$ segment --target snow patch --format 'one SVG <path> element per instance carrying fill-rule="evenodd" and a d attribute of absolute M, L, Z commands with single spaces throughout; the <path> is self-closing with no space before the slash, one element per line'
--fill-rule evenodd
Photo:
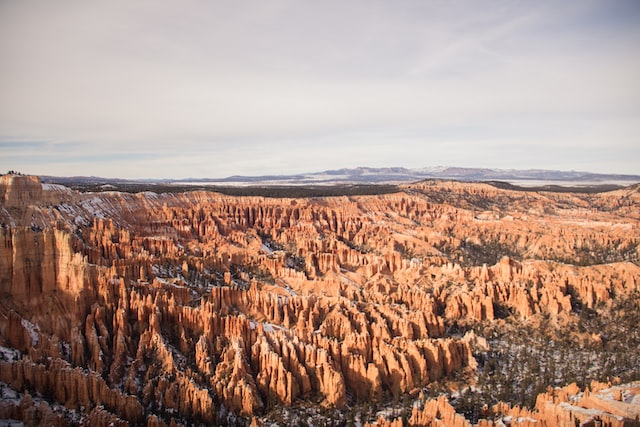
<path fill-rule="evenodd" d="M 74 224 L 80 226 L 87 226 L 91 224 L 88 220 L 83 217 L 79 215 L 77 215 L 74 220 Z"/>
<path fill-rule="evenodd" d="M 71 193 L 72 191 L 71 189 L 63 185 L 58 184 L 46 183 L 42 183 L 42 190 L 45 191 L 54 191 L 67 193 Z"/>
<path fill-rule="evenodd" d="M 11 388 L 6 384 L 0 381 L 0 400 L 12 402 L 13 404 L 18 405 L 21 398 L 19 393 Z M 0 421 L 0 426 L 2 426 L 1 422 L 5 420 Z M 13 424 L 6 424 L 9 425 L 15 425 Z"/>
<path fill-rule="evenodd" d="M 27 320 L 26 319 L 22 319 L 21 323 L 24 328 L 28 331 L 31 339 L 31 345 L 34 347 L 38 345 L 39 341 L 39 331 L 38 327 Z"/>
<path fill-rule="evenodd" d="M 155 280 L 160 283 L 164 285 L 176 288 L 185 288 L 187 287 L 183 285 L 175 282 L 175 280 L 180 280 L 181 278 L 170 280 L 164 278 L 158 277 L 156 277 Z"/>
<path fill-rule="evenodd" d="M 589 416 L 599 416 L 603 414 L 602 410 L 592 409 L 588 409 L 573 405 L 567 402 L 561 402 L 558 406 L 563 409 L 569 411 L 583 414 Z"/>
<path fill-rule="evenodd" d="M 277 330 L 282 330 L 283 328 L 281 326 L 265 322 L 258 322 L 251 320 L 250 322 L 250 326 L 251 330 L 256 330 L 259 324 L 262 324 L 264 332 L 266 333 L 270 332 L 274 332 Z"/>
<path fill-rule="evenodd" d="M 0 360 L 4 360 L 9 362 L 13 362 L 19 360 L 21 356 L 20 351 L 16 349 L 0 346 Z"/>
<path fill-rule="evenodd" d="M 273 332 L 276 330 L 276 326 L 279 330 L 281 328 L 277 326 L 272 324 L 266 323 L 264 323 L 263 326 L 264 331 L 267 332 Z"/>
<path fill-rule="evenodd" d="M 629 395 L 625 397 L 625 403 L 632 405 L 640 405 L 640 394 L 629 394 Z"/>

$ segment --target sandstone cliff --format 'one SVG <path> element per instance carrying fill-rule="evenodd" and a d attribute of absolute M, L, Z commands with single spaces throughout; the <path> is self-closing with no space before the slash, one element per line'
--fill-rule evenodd
<path fill-rule="evenodd" d="M 0 356 L 0 380 L 13 390 L 35 394 L 97 422 L 216 423 L 229 411 L 244 418 L 307 402 L 338 410 L 365 402 L 389 402 L 416 395 L 429 385 L 474 373 L 477 363 L 473 356 L 474 342 L 455 333 L 456 328 L 513 317 L 524 321 L 545 315 L 555 322 L 572 322 L 578 306 L 593 309 L 640 290 L 638 194 L 562 195 L 511 192 L 480 184 L 424 183 L 392 195 L 309 199 L 236 198 L 205 192 L 174 194 L 79 193 L 39 182 L 35 177 L 3 176 L 0 182 L 0 345 L 19 354 L 13 361 Z M 458 414 L 445 415 L 445 403 L 438 400 L 441 413 L 450 423 L 462 423 Z M 431 416 L 414 409 L 415 426 Z M 10 417 L 28 416 L 12 407 Z"/>
<path fill-rule="evenodd" d="M 523 427 L 556 426 L 606 426 L 617 427 L 640 426 L 640 382 L 622 385 L 601 384 L 594 382 L 589 389 L 583 391 L 574 384 L 563 388 L 551 389 L 547 392 L 538 396 L 538 402 L 534 411 L 501 404 L 493 408 L 497 414 L 495 421 L 481 420 L 476 425 L 480 427 L 494 427 L 508 425 Z M 415 406 L 406 422 L 398 419 L 389 419 L 381 417 L 374 423 L 366 424 L 370 426 L 421 426 L 472 427 L 472 424 L 454 410 L 445 397 L 434 400 L 428 400 L 421 406 Z"/>

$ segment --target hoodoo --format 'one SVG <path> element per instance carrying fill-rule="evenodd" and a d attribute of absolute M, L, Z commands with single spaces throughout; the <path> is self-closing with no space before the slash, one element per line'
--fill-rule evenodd
<path fill-rule="evenodd" d="M 0 176 L 0 419 L 19 420 L 28 425 L 163 425 L 279 423 L 295 420 L 319 424 L 329 419 L 375 425 L 565 425 L 572 422 L 638 426 L 638 365 L 637 321 L 640 310 L 640 194 L 637 188 L 594 194 L 524 192 L 498 189 L 490 185 L 441 182 L 417 183 L 386 195 L 295 199 L 227 196 L 211 192 L 162 193 L 80 193 L 27 176 Z M 471 402 L 471 391 L 515 400 Z M 516 356 L 523 375 L 507 379 L 511 361 Z M 526 352 L 541 358 L 531 362 Z"/>

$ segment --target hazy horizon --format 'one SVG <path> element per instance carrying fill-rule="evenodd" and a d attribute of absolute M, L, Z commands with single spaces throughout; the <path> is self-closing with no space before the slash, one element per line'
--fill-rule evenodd
<path fill-rule="evenodd" d="M 538 169 L 640 175 L 640 4 L 634 1 L 534 2 L 434 2 L 300 2 L 288 0 L 242 3 L 231 2 L 161 1 L 90 3 L 75 1 L 48 1 L 0 2 L 0 172 L 11 170 L 40 175 L 134 178 L 212 178 L 304 173 L 362 166 L 420 168 L 439 165 L 499 169 Z"/>
<path fill-rule="evenodd" d="M 304 177 L 305 181 L 300 183 L 312 184 L 316 182 L 338 182 L 345 179 L 350 180 L 357 169 L 367 170 L 377 178 L 372 181 L 378 182 L 385 169 L 389 170 L 388 174 L 403 173 L 423 174 L 424 178 L 448 179 L 465 181 L 469 179 L 482 181 L 489 180 L 502 180 L 515 184 L 532 183 L 536 185 L 545 185 L 549 184 L 568 185 L 572 183 L 576 185 L 602 183 L 621 185 L 626 185 L 631 181 L 636 182 L 640 174 L 608 173 L 601 173 L 589 171 L 540 169 L 535 168 L 523 169 L 484 168 L 449 166 L 431 166 L 415 168 L 405 168 L 401 166 L 394 166 L 375 168 L 364 166 L 324 170 L 312 170 L 296 173 L 278 173 L 257 175 L 237 174 L 222 176 L 209 176 L 195 177 L 191 176 L 177 177 L 169 177 L 155 176 L 135 178 L 129 178 L 117 176 L 89 175 L 70 174 L 66 175 L 56 175 L 32 173 L 13 169 L 6 171 L 0 171 L 0 175 L 10 172 L 25 175 L 29 175 L 50 178 L 92 178 L 109 180 L 148 181 L 152 182 L 171 181 L 187 182 L 193 180 L 193 184 L 214 183 L 225 181 L 231 184 L 237 183 L 244 186 L 256 179 L 274 179 L 274 182 L 295 183 L 295 177 Z M 469 173 L 478 173 L 487 172 L 490 176 L 483 178 L 469 178 L 465 175 L 460 175 L 464 169 Z M 588 176 L 583 177 L 573 176 L 562 176 L 558 174 L 583 174 Z M 334 174 L 343 170 L 346 175 L 342 177 Z M 504 175 L 497 177 L 491 177 L 491 172 Z M 537 173 L 549 173 L 548 177 L 538 176 Z M 397 181 L 397 179 L 382 180 L 383 183 Z M 235 181 L 235 179 L 247 178 L 250 181 Z M 269 181 L 256 181 L 256 183 L 266 183 Z M 325 176 L 326 172 L 333 174 Z"/>

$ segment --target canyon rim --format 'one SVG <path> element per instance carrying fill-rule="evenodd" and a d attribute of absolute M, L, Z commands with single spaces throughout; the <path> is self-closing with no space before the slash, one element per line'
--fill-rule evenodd
<path fill-rule="evenodd" d="M 315 425 L 468 426 L 640 425 L 640 186 L 595 193 L 521 191 L 480 183 L 433 180 L 401 185 L 386 194 L 303 197 L 230 196 L 208 191 L 166 192 L 79 192 L 61 185 L 42 183 L 38 177 L 12 174 L 0 176 L 0 419 L 26 425 Z"/>

